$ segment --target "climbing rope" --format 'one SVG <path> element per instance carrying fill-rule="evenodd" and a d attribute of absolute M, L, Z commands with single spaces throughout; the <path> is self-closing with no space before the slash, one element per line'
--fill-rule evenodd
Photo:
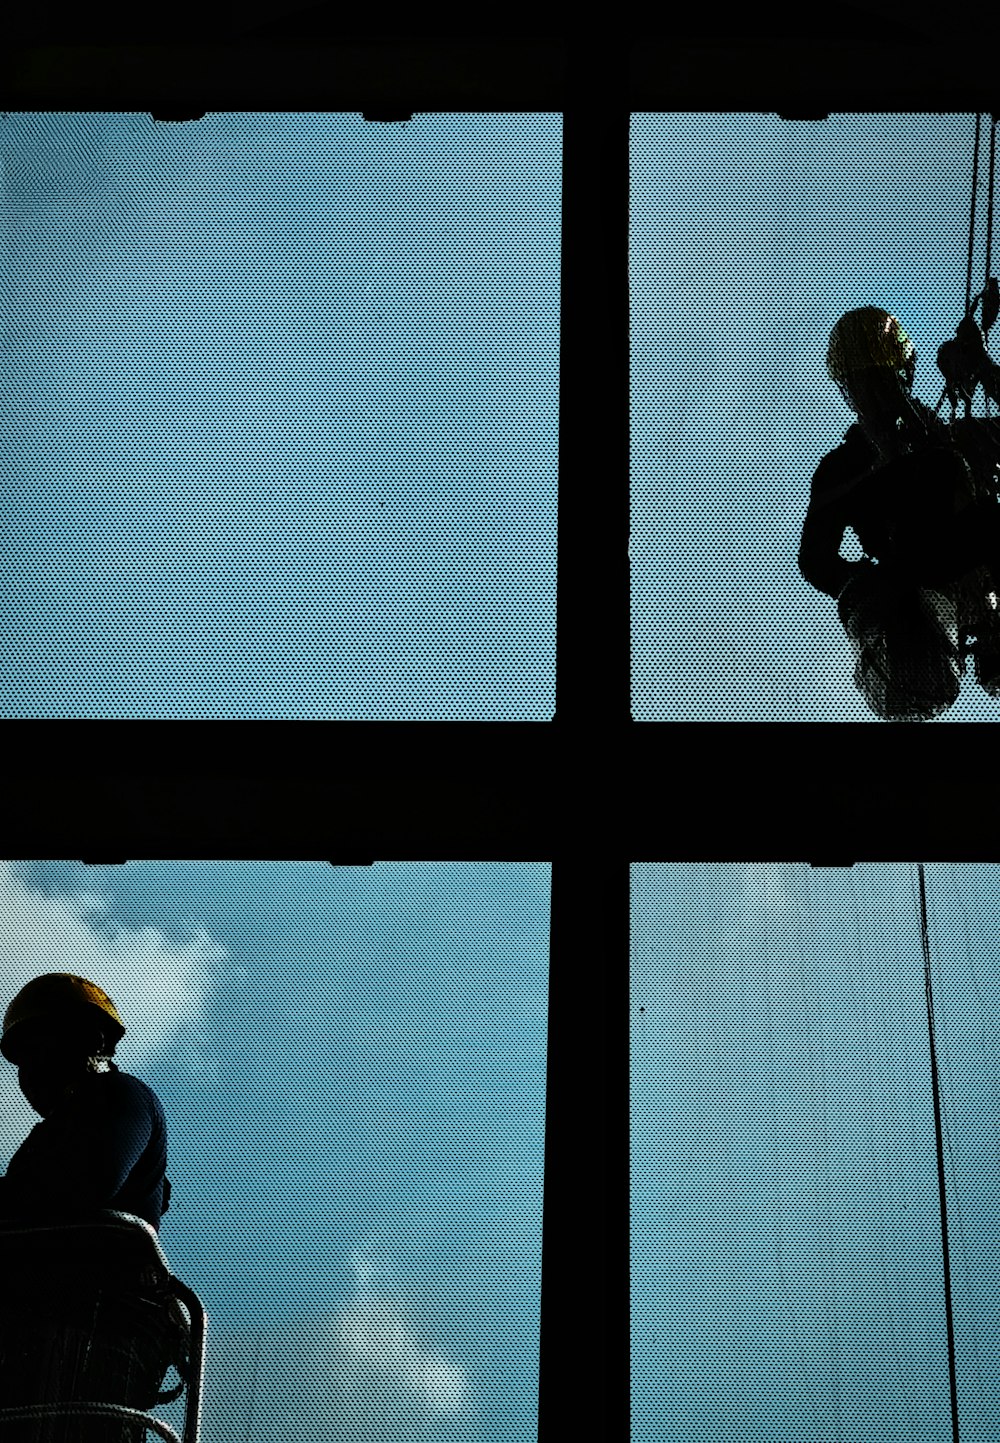
<path fill-rule="evenodd" d="M 938 352 L 938 365 L 947 382 L 935 409 L 935 416 L 940 410 L 946 396 L 950 399 L 953 422 L 959 398 L 963 399 L 966 418 L 971 417 L 971 402 L 976 386 L 983 384 L 986 418 L 992 420 L 991 400 L 1000 404 L 1000 370 L 990 361 L 987 348 L 990 330 L 1000 314 L 1000 291 L 997 280 L 992 274 L 992 235 L 993 234 L 997 115 L 991 115 L 985 255 L 985 278 L 982 290 L 973 297 L 972 282 L 976 237 L 976 216 L 979 185 L 983 113 L 976 112 L 964 314 L 956 330 L 956 339 L 943 343 Z M 982 303 L 981 322 L 975 321 L 974 312 Z"/>
<path fill-rule="evenodd" d="M 929 1035 L 936 1142 L 944 1275 L 946 1325 L 947 1335 L 953 1443 L 959 1443 L 959 1428 L 954 1325 L 951 1293 L 946 1184 L 939 1081 L 931 977 L 931 965 L 924 869 L 924 863 L 918 865 L 920 901 L 920 915 L 925 977 L 925 988 Z"/>
<path fill-rule="evenodd" d="M 973 162 L 972 188 L 969 235 L 965 306 L 965 315 L 970 313 L 972 302 L 972 276 L 974 255 L 975 225 L 979 170 L 979 160 L 981 129 L 981 113 L 977 113 L 976 117 Z"/>
<path fill-rule="evenodd" d="M 983 300 L 983 316 L 982 327 L 988 341 L 988 333 L 997 318 L 993 308 L 995 302 L 989 291 L 992 273 L 992 242 L 994 215 L 997 115 L 990 115 L 990 146 L 987 191 L 987 212 L 985 250 L 985 274 L 983 290 L 975 301 Z M 965 314 L 970 314 L 974 304 L 972 294 L 972 276 L 974 257 L 977 196 L 979 184 L 979 159 L 981 144 L 982 113 L 977 113 L 974 144 L 972 188 L 967 266 Z"/>
<path fill-rule="evenodd" d="M 992 274 L 991 265 L 991 257 L 994 205 L 994 189 L 997 116 L 993 114 L 991 122 L 989 173 L 985 268 L 986 274 L 983 298 L 983 319 L 984 343 L 988 349 L 988 333 L 996 318 L 991 309 L 991 303 L 988 299 Z"/>

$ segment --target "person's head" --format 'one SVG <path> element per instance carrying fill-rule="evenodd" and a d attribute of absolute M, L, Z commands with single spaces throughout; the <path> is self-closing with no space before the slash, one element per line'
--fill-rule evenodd
<path fill-rule="evenodd" d="M 20 1089 L 32 1107 L 46 1117 L 71 1085 L 89 1072 L 105 1070 L 125 1029 L 114 1003 L 99 986 L 73 974 L 51 972 L 31 980 L 12 1000 L 5 1013 L 0 1052 L 17 1067 Z"/>
<path fill-rule="evenodd" d="M 897 319 L 887 311 L 874 307 L 864 307 L 847 312 L 838 320 L 831 333 L 827 354 L 827 368 L 848 404 L 864 423 L 875 429 L 890 429 L 911 411 L 911 392 L 915 373 L 916 353 L 912 343 Z"/>

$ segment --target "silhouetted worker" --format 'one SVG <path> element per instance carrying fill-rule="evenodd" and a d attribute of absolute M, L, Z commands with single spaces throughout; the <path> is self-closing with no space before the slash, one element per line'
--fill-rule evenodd
<path fill-rule="evenodd" d="M 21 1092 L 42 1118 L 15 1153 L 0 1184 L 0 1218 L 7 1223 L 74 1222 L 108 1209 L 144 1217 L 156 1230 L 169 1203 L 166 1122 L 154 1092 L 139 1079 L 119 1071 L 111 1058 L 126 1029 L 110 997 L 96 984 L 70 973 L 51 973 L 32 979 L 12 1000 L 5 1015 L 0 1050 L 17 1068 Z M 173 1360 L 176 1340 L 167 1325 L 161 1302 L 87 1268 L 87 1257 L 81 1257 L 68 1276 L 33 1263 L 34 1275 L 6 1275 L 0 1325 L 0 1407 L 73 1398 L 149 1409 Z M 12 1443 L 113 1443 L 137 1443 L 144 1430 L 112 1420 L 75 1418 L 3 1424 L 2 1435 Z"/>
<path fill-rule="evenodd" d="M 969 417 L 947 425 L 911 394 L 917 354 L 896 317 L 874 306 L 847 312 L 832 329 L 827 356 L 829 373 L 858 417 L 838 448 L 824 457 L 814 475 L 800 543 L 799 568 L 807 582 L 837 600 L 838 614 L 856 650 L 855 683 L 872 711 L 884 719 L 930 719 L 943 713 L 958 697 L 964 670 L 963 639 L 974 632 L 976 681 L 992 696 L 1000 696 L 1000 504 L 1000 422 Z M 851 563 L 839 554 L 847 528 L 857 533 L 865 558 Z"/>

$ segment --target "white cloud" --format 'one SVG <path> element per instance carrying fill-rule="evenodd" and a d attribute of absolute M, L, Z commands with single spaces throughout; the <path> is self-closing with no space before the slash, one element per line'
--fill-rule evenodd
<path fill-rule="evenodd" d="M 114 923 L 107 900 L 95 891 L 50 896 L 28 887 L 10 862 L 0 863 L 0 931 L 4 940 L 0 960 L 0 1005 L 4 1010 L 11 997 L 32 977 L 51 971 L 70 971 L 96 982 L 111 996 L 128 1030 L 115 1056 L 124 1070 L 140 1072 L 149 1061 L 179 1046 L 189 1051 L 186 1037 L 203 1016 L 218 965 L 229 954 L 207 932 L 200 930 L 180 946 L 172 944 L 158 927 L 131 928 Z M 4 1062 L 0 1071 L 0 1154 L 8 1157 L 39 1118 L 21 1096 L 13 1068 Z M 192 1053 L 192 1064 L 203 1071 L 208 1064 L 202 1055 Z"/>
<path fill-rule="evenodd" d="M 405 1322 L 396 1303 L 378 1293 L 373 1280 L 388 1271 L 385 1265 L 354 1249 L 348 1261 L 356 1279 L 355 1298 L 337 1318 L 336 1339 L 343 1352 L 344 1374 L 368 1392 L 374 1385 L 443 1414 L 458 1408 L 467 1400 L 467 1382 L 463 1368 L 426 1349 Z"/>
<path fill-rule="evenodd" d="M 259 1433 L 281 1428 L 288 1437 L 306 1437 L 321 1443 L 376 1436 L 385 1443 L 442 1443 L 447 1438 L 466 1437 L 478 1403 L 465 1368 L 446 1357 L 419 1331 L 409 1300 L 398 1295 L 389 1283 L 398 1268 L 375 1247 L 354 1249 L 346 1260 L 354 1279 L 353 1297 L 324 1318 L 266 1328 L 253 1377 L 248 1376 L 233 1418 L 249 1407 Z M 220 1371 L 231 1370 L 229 1362 L 215 1361 Z M 426 1310 L 429 1299 L 420 1297 L 420 1306 Z"/>
<path fill-rule="evenodd" d="M 466 1396 L 466 1379 L 462 1368 L 426 1350 L 402 1320 L 383 1302 L 373 1299 L 354 1303 L 340 1315 L 338 1326 L 338 1338 L 346 1353 L 346 1372 L 361 1393 L 371 1393 L 373 1385 L 384 1387 L 389 1394 L 396 1393 L 441 1412 L 447 1412 L 461 1406 Z"/>

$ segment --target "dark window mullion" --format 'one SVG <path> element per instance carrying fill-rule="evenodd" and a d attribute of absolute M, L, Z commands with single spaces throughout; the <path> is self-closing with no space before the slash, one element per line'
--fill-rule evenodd
<path fill-rule="evenodd" d="M 566 1438 L 623 1443 L 629 1438 L 630 1388 L 629 1287 L 629 867 L 616 821 L 630 715 L 629 518 L 629 122 L 626 50 L 605 34 L 568 47 L 564 119 L 560 366 L 559 509 L 556 687 L 560 770 L 581 775 L 560 820 L 562 839 L 553 860 L 539 1390 L 539 1443 Z"/>
<path fill-rule="evenodd" d="M 547 1064 L 539 1392 L 539 1443 L 570 1439 L 578 1443 L 628 1443 L 630 1405 L 629 1266 L 629 863 L 597 854 L 593 860 L 565 856 L 552 864 L 551 954 Z"/>
<path fill-rule="evenodd" d="M 599 51 L 570 52 L 568 90 L 578 101 L 564 113 L 560 340 L 556 720 L 567 729 L 617 727 L 630 721 L 629 469 L 630 414 L 628 249 L 629 233 L 629 122 L 622 62 L 615 68 L 607 37 Z"/>

